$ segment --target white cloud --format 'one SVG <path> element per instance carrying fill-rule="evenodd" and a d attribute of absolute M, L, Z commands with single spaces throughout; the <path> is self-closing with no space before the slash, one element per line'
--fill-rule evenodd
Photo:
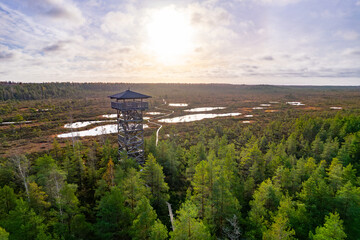
<path fill-rule="evenodd" d="M 71 0 L 13 0 L 14 4 L 18 5 L 20 10 L 23 12 L 31 13 L 32 18 L 35 20 L 41 21 L 43 25 L 47 25 L 52 27 L 55 26 L 58 28 L 70 29 L 78 27 L 85 23 L 85 19 L 81 11 L 77 5 Z"/>
<path fill-rule="evenodd" d="M 223 8 L 219 7 L 215 5 L 198 3 L 194 3 L 187 6 L 186 11 L 190 14 L 191 18 L 192 25 L 195 31 L 196 46 L 197 45 L 202 48 L 201 54 L 216 54 L 222 52 L 225 56 L 227 50 L 232 44 L 239 37 L 238 33 L 234 31 L 233 26 L 237 24 L 234 17 L 230 12 Z"/>
<path fill-rule="evenodd" d="M 132 34 L 132 32 L 136 31 L 139 26 L 135 26 L 135 16 L 132 14 L 120 12 L 108 12 L 104 18 L 103 23 L 101 26 L 101 28 L 104 32 L 109 33 L 114 33 L 122 37 L 130 37 Z"/>
<path fill-rule="evenodd" d="M 235 0 L 236 2 L 240 2 L 244 3 L 247 2 L 260 4 L 269 5 L 286 6 L 284 5 L 294 4 L 299 2 L 303 0 Z"/>
<path fill-rule="evenodd" d="M 300 0 L 257 0 L 260 2 L 264 4 L 268 4 L 279 5 L 283 6 L 285 5 L 292 4 L 302 1 Z"/>
<path fill-rule="evenodd" d="M 62 31 L 39 24 L 35 22 L 29 17 L 16 10 L 13 10 L 0 3 L 0 10 L 3 9 L 5 10 L 0 14 L 0 38 L 2 42 L 6 43 L 13 48 L 19 48 L 25 51 L 32 51 L 36 49 L 43 44 L 49 41 L 54 41 L 58 39 L 66 36 L 67 34 Z"/>
<path fill-rule="evenodd" d="M 360 48 L 348 48 L 343 51 L 343 55 L 348 56 L 356 56 L 360 57 Z"/>
<path fill-rule="evenodd" d="M 156 7 L 152 2 L 126 1 L 119 4 L 115 1 L 92 0 L 88 5 L 79 5 L 73 0 L 4 0 L 17 2 L 16 10 L 0 4 L 0 72 L 3 80 L 40 81 L 113 81 L 117 80 L 138 81 L 154 80 L 171 81 L 184 81 L 232 82 L 240 78 L 259 78 L 270 79 L 276 77 L 287 79 L 295 77 L 346 77 L 360 75 L 360 70 L 353 66 L 360 56 L 360 52 L 354 40 L 359 40 L 359 33 L 351 30 L 352 26 L 339 23 L 339 27 L 342 31 L 334 32 L 332 36 L 339 40 L 326 42 L 329 32 L 320 26 L 317 31 L 309 31 L 309 27 L 317 28 L 318 20 L 304 27 L 303 20 L 297 22 L 286 18 L 290 13 L 284 16 L 280 12 L 273 16 L 271 11 L 263 10 L 275 6 L 282 6 L 300 3 L 300 0 L 243 0 L 237 4 L 214 0 L 208 1 L 181 1 L 171 5 L 189 21 L 194 34 L 193 51 L 186 55 L 185 60 L 176 66 L 168 66 L 157 63 L 153 55 L 142 48 L 149 42 L 146 27 L 152 14 L 168 5 L 162 5 L 164 1 L 157 1 Z M 345 16 L 336 13 L 335 9 L 328 7 L 328 17 L 316 16 L 324 24 L 335 16 L 340 20 Z M 311 13 L 303 16 L 294 16 L 294 19 L 303 19 Z M 5 7 L 6 15 L 1 12 L 1 7 Z M 342 39 L 349 40 L 354 42 L 346 42 Z"/>
<path fill-rule="evenodd" d="M 359 38 L 359 33 L 355 32 L 357 31 L 347 30 L 340 30 L 342 31 L 337 31 L 335 34 L 335 36 L 339 37 L 345 40 L 351 41 L 356 40 Z"/>

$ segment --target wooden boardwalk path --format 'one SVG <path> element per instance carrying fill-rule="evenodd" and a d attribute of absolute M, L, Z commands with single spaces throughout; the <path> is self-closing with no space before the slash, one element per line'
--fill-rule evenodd
<path fill-rule="evenodd" d="M 172 210 L 171 205 L 170 203 L 166 202 L 166 203 L 168 207 L 169 214 L 172 227 L 173 232 L 174 230 L 174 222 Z M 155 120 L 161 118 L 167 117 L 173 114 L 174 112 L 174 111 L 166 109 L 155 107 L 156 109 L 163 110 L 171 112 L 170 113 L 157 117 L 155 117 L 151 120 Z M 162 127 L 162 125 L 158 123 L 154 122 L 152 122 L 149 120 L 148 119 L 148 123 L 151 123 L 155 125 L 159 126 L 156 133 L 156 147 L 158 144 L 159 132 Z"/>
<path fill-rule="evenodd" d="M 162 108 L 154 107 L 157 109 L 168 111 L 170 111 L 170 113 L 157 117 L 152 118 L 151 120 L 154 120 L 170 116 L 171 115 L 175 112 L 174 111 Z M 159 132 L 162 127 L 162 125 L 158 123 L 153 122 L 149 120 L 148 119 L 148 123 L 151 123 L 160 127 L 157 129 L 156 136 L 156 146 L 158 145 L 159 133 Z"/>

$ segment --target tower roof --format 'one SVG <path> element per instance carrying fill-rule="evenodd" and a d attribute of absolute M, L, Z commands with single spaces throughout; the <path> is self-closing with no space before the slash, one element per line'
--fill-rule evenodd
<path fill-rule="evenodd" d="M 112 99 L 136 99 L 151 98 L 151 96 L 146 95 L 129 90 L 126 90 L 126 91 L 109 96 Z"/>

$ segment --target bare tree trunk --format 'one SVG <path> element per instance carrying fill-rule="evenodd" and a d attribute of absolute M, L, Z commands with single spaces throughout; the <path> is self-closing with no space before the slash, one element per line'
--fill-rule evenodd
<path fill-rule="evenodd" d="M 23 183 L 28 200 L 29 201 L 30 201 L 28 179 L 27 181 L 30 165 L 29 161 L 25 156 L 21 155 L 19 156 L 15 156 L 11 158 L 11 160 L 13 163 L 16 170 L 16 174 L 17 176 Z"/>

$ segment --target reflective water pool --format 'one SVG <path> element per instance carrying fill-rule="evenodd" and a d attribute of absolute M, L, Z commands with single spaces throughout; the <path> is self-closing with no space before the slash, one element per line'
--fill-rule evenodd
<path fill-rule="evenodd" d="M 61 138 L 76 137 L 80 137 L 95 136 L 102 135 L 106 134 L 117 133 L 117 124 L 110 124 L 108 125 L 100 126 L 87 130 L 65 133 L 57 135 L 57 137 Z M 148 125 L 146 124 L 143 125 L 144 128 L 148 128 Z"/>
<path fill-rule="evenodd" d="M 286 104 L 287 104 L 295 106 L 299 106 L 306 105 L 300 102 L 286 102 Z"/>
<path fill-rule="evenodd" d="M 117 114 L 105 114 L 107 115 L 102 115 L 102 117 L 107 118 L 117 118 Z"/>
<path fill-rule="evenodd" d="M 186 103 L 169 103 L 169 106 L 178 107 L 185 107 L 189 105 Z"/>
<path fill-rule="evenodd" d="M 186 112 L 201 112 L 210 111 L 224 109 L 227 107 L 199 107 L 201 108 L 196 108 L 184 110 Z"/>
<path fill-rule="evenodd" d="M 88 126 L 92 124 L 107 122 L 114 122 L 117 120 L 103 120 L 99 121 L 85 121 L 81 122 L 69 123 L 64 125 L 64 128 L 80 128 Z"/>
<path fill-rule="evenodd" d="M 204 119 L 220 117 L 237 116 L 241 115 L 241 113 L 225 113 L 223 114 L 194 114 L 177 117 L 164 119 L 159 120 L 159 122 L 170 123 L 191 122 L 194 121 L 199 121 Z"/>
<path fill-rule="evenodd" d="M 164 113 L 159 112 L 146 112 L 146 114 L 153 115 L 160 115 Z"/>

